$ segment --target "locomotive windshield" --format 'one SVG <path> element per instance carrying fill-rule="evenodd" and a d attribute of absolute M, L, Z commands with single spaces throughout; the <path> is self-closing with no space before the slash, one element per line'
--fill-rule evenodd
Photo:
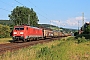
<path fill-rule="evenodd" d="M 15 30 L 24 30 L 24 28 L 15 28 Z"/>

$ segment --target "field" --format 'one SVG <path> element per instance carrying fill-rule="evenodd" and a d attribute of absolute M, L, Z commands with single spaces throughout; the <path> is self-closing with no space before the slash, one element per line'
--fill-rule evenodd
<path fill-rule="evenodd" d="M 80 39 L 75 39 L 72 37 L 67 37 L 69 38 L 64 38 L 60 40 L 53 41 L 48 43 L 38 44 L 37 45 L 26 48 L 21 49 L 18 51 L 12 52 L 12 53 L 8 51 L 9 52 L 4 53 L 6 54 L 0 56 L 0 59 L 5 60 L 90 60 L 90 41 L 81 42 L 77 42 L 81 39 L 79 38 Z M 80 38 L 83 39 L 84 41 L 84 38 Z"/>

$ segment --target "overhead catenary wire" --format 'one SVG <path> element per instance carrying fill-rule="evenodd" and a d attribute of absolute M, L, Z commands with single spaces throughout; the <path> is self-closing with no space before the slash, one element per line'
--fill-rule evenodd
<path fill-rule="evenodd" d="M 0 0 L 1 2 L 11 7 L 13 7 L 13 6 L 5 2 Z M 12 12 L 8 10 L 7 9 L 3 8 L 1 8 L 0 6 L 0 9 L 8 12 Z M 37 14 L 41 16 L 46 19 L 48 19 L 48 18 L 37 12 Z M 21 5 L 26 6 L 20 2 L 16 0 L 13 0 L 16 2 L 20 4 Z M 33 4 L 33 6 L 37 8 L 37 6 L 35 6 L 32 2 L 28 1 Z M 38 9 L 40 10 L 39 7 Z"/>
<path fill-rule="evenodd" d="M 20 4 L 24 6 L 22 3 L 16 0 L 13 0 Z"/>
<path fill-rule="evenodd" d="M 0 1 L 1 2 L 12 7 L 15 7 L 11 5 L 10 4 L 5 2 L 1 0 Z"/>
<path fill-rule="evenodd" d="M 3 11 L 12 12 L 8 10 L 3 8 L 0 8 L 0 10 L 5 10 Z M 1 18 L 0 18 L 0 20 L 5 20 Z M 2 14 L 1 16 L 3 16 Z"/>
<path fill-rule="evenodd" d="M 15 7 L 11 5 L 10 4 L 5 2 L 1 0 L 0 1 L 0 2 L 7 5 L 11 7 Z M 0 10 L 4 10 L 5 11 L 10 12 L 12 11 L 5 9 L 7 8 L 1 8 L 0 6 Z"/>
<path fill-rule="evenodd" d="M 0 9 L 8 12 L 12 12 L 8 10 L 3 8 L 0 8 Z"/>
<path fill-rule="evenodd" d="M 29 2 L 30 3 L 36 8 L 43 12 L 45 11 L 43 11 L 39 8 L 33 3 L 29 0 L 28 0 Z M 45 14 L 47 15 L 46 12 Z"/>
<path fill-rule="evenodd" d="M 38 14 L 44 18 L 47 19 L 49 18 L 47 18 L 41 14 L 37 12 L 37 14 Z M 20 4 L 24 6 L 26 6 L 20 2 L 16 0 L 13 0 Z M 35 8 L 36 6 L 32 3 L 34 6 Z M 30 1 L 29 0 L 29 2 L 30 2 Z"/>
<path fill-rule="evenodd" d="M 39 13 L 38 14 L 46 19 L 49 19 Z"/>
<path fill-rule="evenodd" d="M 12 12 L 11 11 L 5 8 L 0 7 L 0 10 L 8 12 Z M 1 0 L 0 1 L 2 3 L 8 5 L 12 7 L 14 7 L 9 4 Z M 2 14 L 1 16 L 3 16 Z M 0 19 L 1 19 L 1 18 L 0 17 Z"/>

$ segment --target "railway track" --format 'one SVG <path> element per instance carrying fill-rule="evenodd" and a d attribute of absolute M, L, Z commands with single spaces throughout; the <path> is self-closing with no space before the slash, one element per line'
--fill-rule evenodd
<path fill-rule="evenodd" d="M 19 42 L 21 43 L 10 43 L 4 44 L 0 44 L 0 55 L 4 54 L 6 51 L 10 51 L 10 52 L 18 50 L 22 48 L 30 46 L 35 45 L 39 43 L 41 43 L 41 44 L 45 42 L 50 42 L 51 41 L 61 39 L 59 38 L 51 38 L 53 39 L 48 39 L 35 41 L 27 42 L 23 43 Z"/>

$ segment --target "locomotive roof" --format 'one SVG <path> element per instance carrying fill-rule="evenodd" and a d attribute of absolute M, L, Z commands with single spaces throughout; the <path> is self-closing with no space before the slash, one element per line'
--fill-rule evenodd
<path fill-rule="evenodd" d="M 37 29 L 39 29 L 50 30 L 52 31 L 52 29 L 43 27 L 35 27 L 28 25 L 19 25 L 15 27 L 21 27 L 26 26 L 31 27 Z"/>
<path fill-rule="evenodd" d="M 37 29 L 42 29 L 40 28 L 27 25 L 20 25 L 18 26 L 14 26 L 17 27 L 24 27 L 25 26 Z"/>
<path fill-rule="evenodd" d="M 30 26 L 31 27 L 37 29 L 41 29 L 41 28 Z"/>

